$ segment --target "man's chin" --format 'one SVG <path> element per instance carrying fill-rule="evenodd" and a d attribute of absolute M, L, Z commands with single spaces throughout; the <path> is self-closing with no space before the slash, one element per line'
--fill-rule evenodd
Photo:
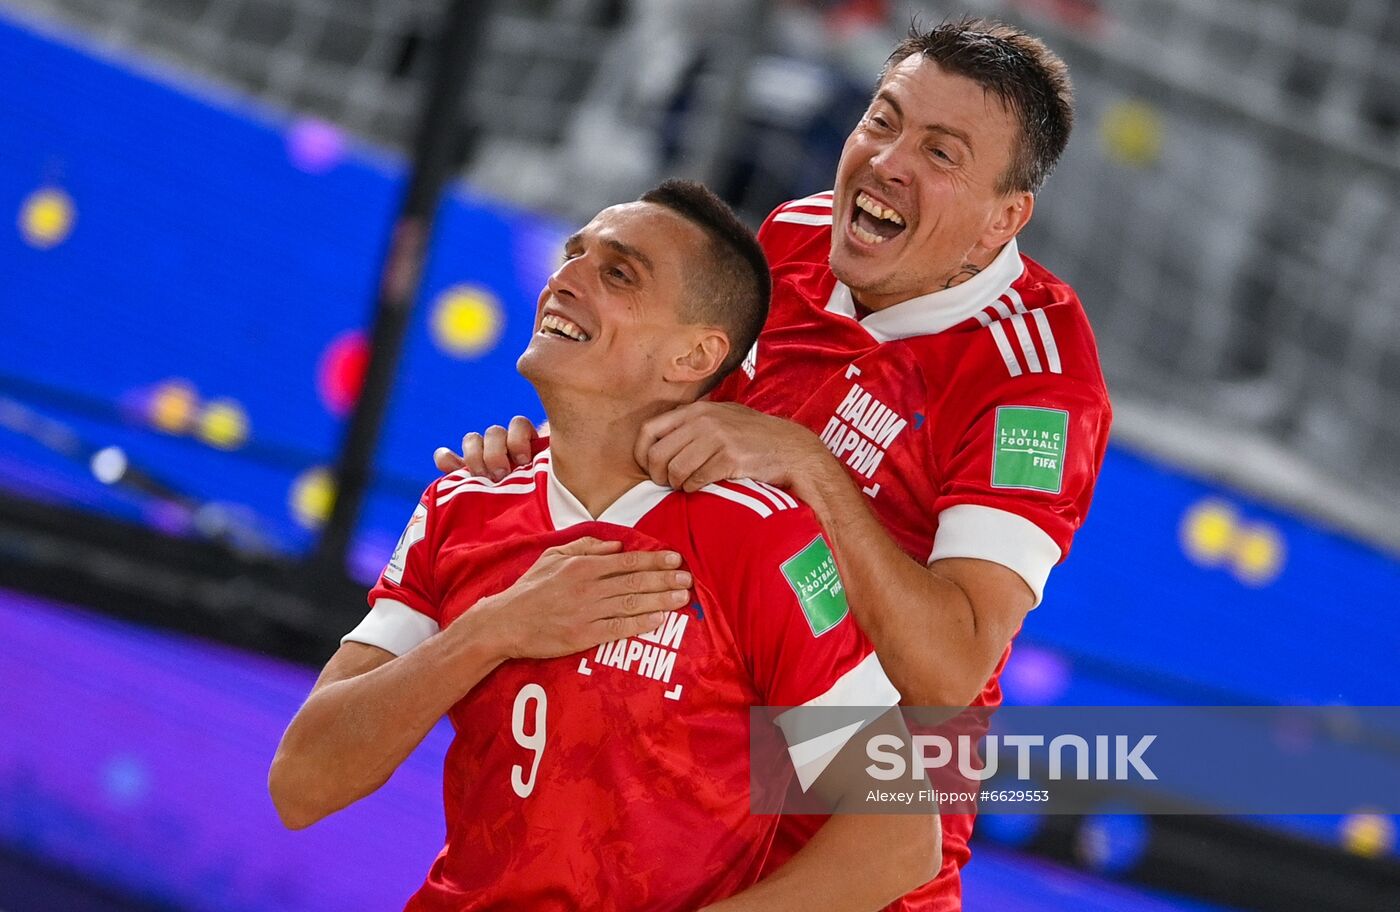
<path fill-rule="evenodd" d="M 837 279 L 848 288 L 857 289 L 879 287 L 890 272 L 873 255 L 861 254 L 834 246 L 829 259 L 830 268 Z"/>
<path fill-rule="evenodd" d="M 547 379 L 549 372 L 547 360 L 532 343 L 517 359 L 516 370 L 523 377 L 532 383 Z"/>

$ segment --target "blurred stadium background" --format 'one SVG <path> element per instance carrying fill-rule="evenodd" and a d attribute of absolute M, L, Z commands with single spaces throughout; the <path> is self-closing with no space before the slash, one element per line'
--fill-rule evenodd
<path fill-rule="evenodd" d="M 1386 0 L 966 0 L 962 2 L 683 0 L 0 0 L 0 734 L 0 910 L 330 910 L 399 908 L 441 843 L 439 730 L 380 794 L 302 835 L 280 830 L 263 784 L 275 741 L 340 634 L 349 627 L 431 469 L 431 449 L 538 405 L 512 368 L 561 238 L 580 219 L 673 173 L 706 179 L 756 223 L 777 202 L 823 189 L 886 52 L 912 15 L 995 14 L 1043 36 L 1071 63 L 1080 99 L 1076 138 L 1044 193 L 1023 248 L 1077 286 L 1096 326 L 1119 420 L 1090 521 L 1025 630 L 1004 681 L 1009 701 L 1026 704 L 1400 705 L 1400 6 Z M 983 817 L 966 885 L 969 910 L 1400 910 L 1397 820 L 1364 807 L 1330 817 L 1144 817 L 1117 801 L 1097 817 Z"/>

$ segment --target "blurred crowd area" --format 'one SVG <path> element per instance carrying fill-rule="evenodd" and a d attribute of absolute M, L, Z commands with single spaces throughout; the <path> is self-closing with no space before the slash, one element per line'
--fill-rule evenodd
<path fill-rule="evenodd" d="M 486 50 L 473 81 L 468 179 L 482 191 L 568 218 L 582 218 L 675 172 L 706 180 L 756 223 L 778 202 L 828 188 L 844 137 L 863 108 L 885 55 L 915 16 L 927 23 L 966 13 L 1003 18 L 1044 37 L 1071 65 L 1078 96 L 1079 123 L 1068 152 L 1044 191 L 1021 248 L 1077 287 L 1094 322 L 1118 410 L 1117 439 L 1306 511 L 1400 549 L 1400 209 L 1400 6 L 1387 0 L 979 0 L 903 3 L 886 0 L 521 0 L 490 5 Z M 429 52 L 448 0 L 0 0 L 5 6 L 73 27 L 115 51 L 131 51 L 301 114 L 320 117 L 374 144 L 401 151 L 410 145 Z"/>

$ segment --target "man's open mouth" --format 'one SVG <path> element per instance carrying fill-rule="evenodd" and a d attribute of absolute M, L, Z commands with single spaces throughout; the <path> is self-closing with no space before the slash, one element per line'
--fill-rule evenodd
<path fill-rule="evenodd" d="M 851 220 L 851 232 L 856 238 L 864 243 L 872 245 L 883 243 L 897 236 L 905 230 L 905 221 L 899 213 L 884 206 L 861 190 L 855 198 Z"/>
<path fill-rule="evenodd" d="M 541 319 L 539 334 L 579 342 L 589 342 L 591 337 L 583 329 L 573 322 L 554 314 L 545 314 Z"/>

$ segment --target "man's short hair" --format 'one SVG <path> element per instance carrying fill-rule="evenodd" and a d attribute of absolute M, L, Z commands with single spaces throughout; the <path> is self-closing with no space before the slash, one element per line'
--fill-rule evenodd
<path fill-rule="evenodd" d="M 754 234 L 723 200 L 698 182 L 670 178 L 641 196 L 639 201 L 667 207 L 701 229 L 709 240 L 707 248 L 686 274 L 681 317 L 687 323 L 717 326 L 727 333 L 732 348 L 719 370 L 709 380 L 704 391 L 710 390 L 741 363 L 756 340 L 767 318 L 771 291 L 771 282 L 767 261 Z"/>
<path fill-rule="evenodd" d="M 893 66 L 916 54 L 935 62 L 946 71 L 970 79 L 999 98 L 1020 121 L 1020 135 L 1009 167 L 998 183 L 999 192 L 1026 191 L 1037 193 L 1066 147 L 1073 124 L 1073 94 L 1067 65 L 1039 39 L 998 21 L 970 17 L 943 23 L 925 32 L 915 23 L 907 36 L 890 55 L 880 76 L 881 84 Z"/>

